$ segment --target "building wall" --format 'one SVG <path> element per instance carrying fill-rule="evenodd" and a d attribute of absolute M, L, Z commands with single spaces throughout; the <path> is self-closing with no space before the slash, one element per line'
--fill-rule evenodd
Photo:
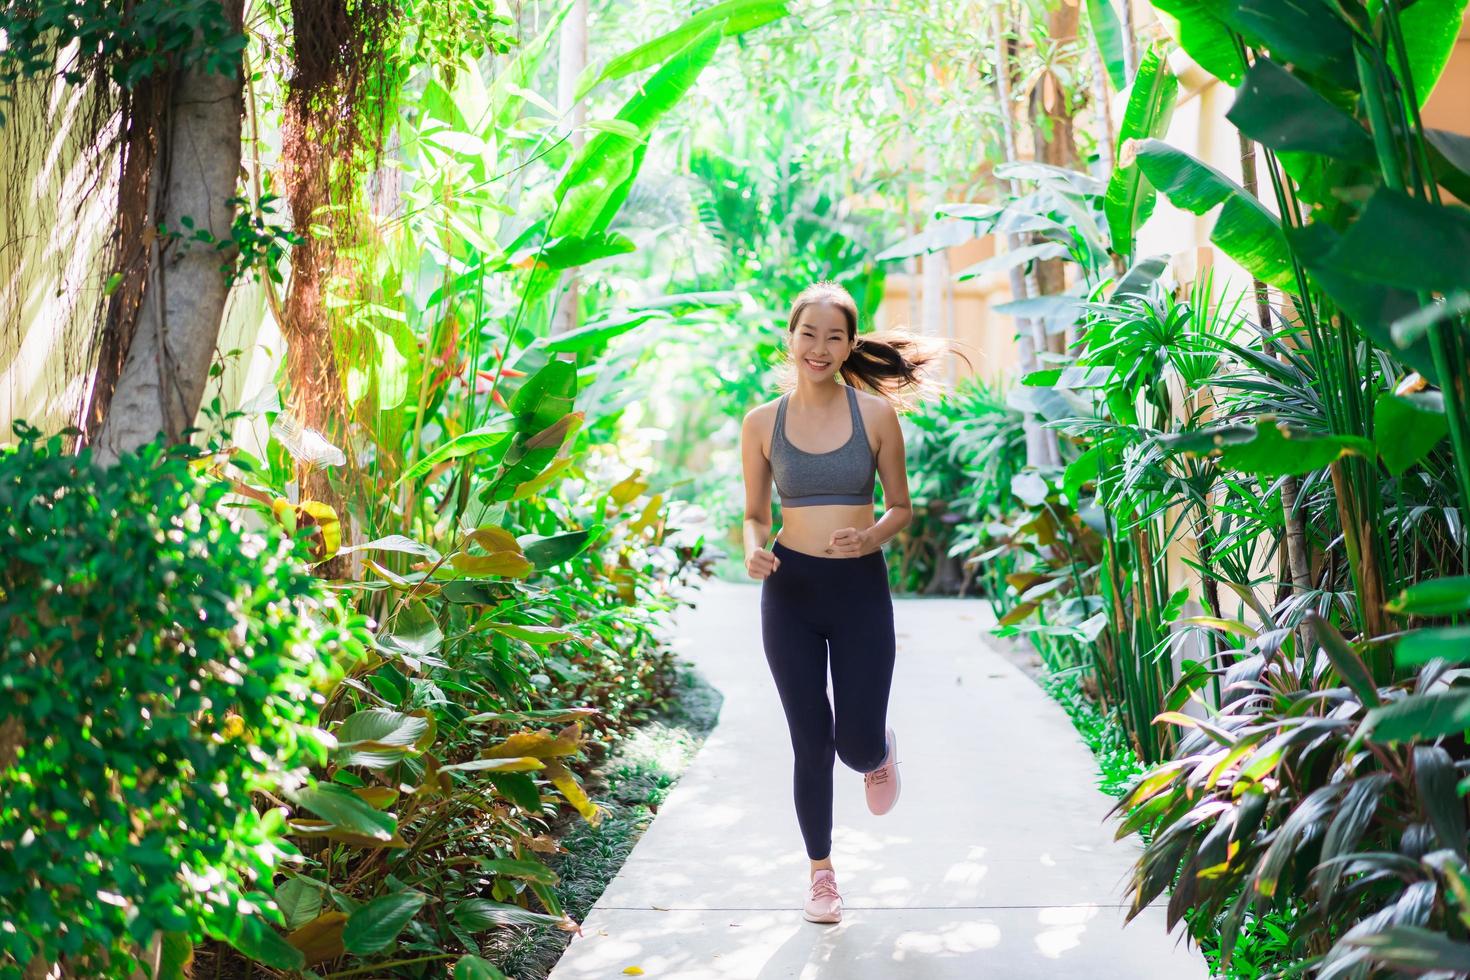
<path fill-rule="evenodd" d="M 1233 100 L 1233 90 L 1199 68 L 1181 51 L 1175 50 L 1169 62 L 1181 82 L 1178 101 L 1165 141 L 1193 154 L 1239 182 L 1241 178 L 1240 148 L 1235 128 L 1224 118 Z M 1238 265 L 1208 242 L 1215 214 L 1197 216 L 1174 207 L 1160 194 L 1151 219 L 1138 231 L 1139 254 L 1170 256 L 1174 278 L 1185 286 L 1209 269 L 1217 291 L 1248 291 L 1251 280 Z M 980 349 L 973 373 L 1000 384 L 1014 379 L 1018 372 L 1013 319 L 992 310 L 1011 297 L 1005 275 L 999 274 L 956 285 L 940 323 L 955 325 L 948 335 Z M 1465 25 L 1445 72 L 1423 110 L 1427 126 L 1470 135 L 1470 15 L 1467 11 Z M 919 294 L 922 276 L 891 275 L 877 319 L 878 326 L 908 323 L 911 297 Z M 956 271 L 995 251 L 996 242 L 990 238 L 949 249 L 944 263 Z M 1161 33 L 1163 27 L 1154 20 L 1146 0 L 1134 0 L 1142 35 Z M 1122 94 L 1115 96 L 1114 119 L 1122 118 Z M 961 362 L 952 373 L 961 378 L 973 372 Z M 1272 193 L 1262 193 L 1263 204 L 1276 211 Z M 1258 169 L 1265 167 L 1258 150 Z"/>

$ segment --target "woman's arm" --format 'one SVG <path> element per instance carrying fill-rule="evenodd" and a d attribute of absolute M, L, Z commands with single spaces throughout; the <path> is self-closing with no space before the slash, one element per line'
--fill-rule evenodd
<path fill-rule="evenodd" d="M 871 527 L 864 529 L 841 529 L 832 536 L 831 545 L 838 554 L 859 555 L 884 544 L 912 521 L 912 508 L 906 470 L 904 439 L 895 408 L 886 399 L 881 402 L 876 428 L 879 440 L 877 469 L 884 491 L 885 510 L 879 520 Z"/>
<path fill-rule="evenodd" d="M 771 473 L 769 461 L 762 449 L 762 422 L 757 418 L 758 408 L 747 413 L 743 420 L 741 430 L 741 448 L 745 495 L 745 508 L 743 524 L 743 537 L 745 565 L 752 577 L 762 578 L 775 568 L 778 562 L 773 553 L 764 549 L 772 528 L 771 505 Z"/>

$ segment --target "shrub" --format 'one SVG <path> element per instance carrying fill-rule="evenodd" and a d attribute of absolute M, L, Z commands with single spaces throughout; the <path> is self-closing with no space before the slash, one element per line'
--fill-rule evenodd
<path fill-rule="evenodd" d="M 332 658 L 356 658 L 366 637 L 361 620 L 349 620 L 293 558 L 289 539 L 272 542 L 245 530 L 225 506 L 226 485 L 198 475 L 200 465 L 179 451 L 150 447 L 106 470 L 19 425 L 20 445 L 0 454 L 0 830 L 0 975 L 19 972 L 33 957 L 65 961 L 86 975 L 127 975 L 137 952 L 161 932 L 220 936 L 247 948 L 277 942 L 254 909 L 273 910 L 260 889 L 284 853 L 282 811 L 257 812 L 251 794 L 294 782 L 296 767 L 323 751 L 311 736 L 323 689 L 339 673 Z"/>

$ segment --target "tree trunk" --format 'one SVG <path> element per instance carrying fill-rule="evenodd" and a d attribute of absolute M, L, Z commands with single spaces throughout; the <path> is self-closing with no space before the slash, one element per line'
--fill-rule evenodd
<path fill-rule="evenodd" d="M 138 308 L 137 323 L 111 402 L 96 438 L 96 460 L 106 466 L 162 434 L 170 441 L 180 441 L 195 421 L 209 375 L 229 287 L 220 264 L 233 262 L 236 252 L 232 237 L 234 210 L 228 199 L 234 195 L 240 166 L 243 105 L 242 75 L 238 60 L 229 75 L 208 73 L 198 66 L 171 73 L 164 83 L 167 90 L 149 202 L 150 226 L 184 234 L 185 238 L 171 239 L 144 232 L 150 259 Z M 186 218 L 228 246 L 222 249 L 187 240 Z M 238 30 L 242 21 L 243 0 L 224 0 L 224 13 Z"/>
<path fill-rule="evenodd" d="M 1064 169 L 1074 169 L 1078 162 L 1073 122 L 1062 83 L 1049 69 L 1032 91 L 1029 109 L 1035 160 Z M 1076 40 L 1080 26 L 1080 7 L 1061 4 L 1048 15 L 1048 38 L 1060 51 Z M 1065 259 L 1049 259 L 1036 262 L 1036 277 L 1039 295 L 1053 295 L 1066 292 Z M 1054 353 L 1066 353 L 1068 337 L 1063 333 L 1049 334 L 1042 324 L 1036 341 Z"/>
<path fill-rule="evenodd" d="M 992 28 L 995 44 L 995 74 L 1002 126 L 1003 156 L 1007 163 L 1016 162 L 1017 146 L 1012 99 L 1011 66 L 1013 62 L 1011 48 L 1006 32 L 1006 18 L 1010 11 L 1007 3 L 992 10 Z M 1049 466 L 1056 455 L 1054 432 L 1041 428 L 1035 413 L 1024 413 L 1023 426 L 1027 448 L 1027 464 L 1034 466 Z M 1016 317 L 1017 354 L 1020 370 L 1024 374 L 1037 370 L 1037 351 L 1032 323 L 1021 317 Z M 1017 301 L 1029 298 L 1024 271 L 1020 266 L 1012 266 L 1008 273 L 1012 299 Z M 1009 232 L 1005 237 L 1007 251 L 1023 246 L 1022 236 Z M 1016 187 L 1008 182 L 1002 185 L 1012 196 L 1016 196 Z"/>
<path fill-rule="evenodd" d="M 1301 593 L 1310 589 L 1310 562 L 1304 525 L 1297 504 L 1299 493 L 1299 481 L 1294 475 L 1283 478 L 1280 491 L 1280 501 L 1284 516 L 1285 532 L 1283 546 L 1290 577 L 1291 589 Z M 1258 331 L 1263 343 L 1263 353 L 1269 353 L 1267 346 L 1274 335 L 1268 288 L 1259 278 L 1253 280 L 1253 290 L 1258 316 Z M 1259 198 L 1254 141 L 1238 132 L 1243 187 L 1252 197 Z"/>
<path fill-rule="evenodd" d="M 558 107 L 565 114 L 571 128 L 570 144 L 574 151 L 580 150 L 585 143 L 586 101 L 576 98 L 576 86 L 587 64 L 588 0 L 574 0 L 561 29 L 558 75 Z M 575 329 L 578 325 L 580 287 L 578 269 L 572 268 L 564 272 L 552 323 L 552 333 L 559 334 Z"/>
<path fill-rule="evenodd" d="M 119 155 L 119 181 L 112 267 L 119 280 L 109 298 L 96 360 L 96 370 L 79 424 L 86 440 L 94 439 L 106 418 L 137 328 L 143 290 L 149 268 L 151 216 L 151 180 L 159 148 L 158 141 L 169 92 L 166 76 L 149 76 L 123 95 L 119 114 L 124 128 Z"/>

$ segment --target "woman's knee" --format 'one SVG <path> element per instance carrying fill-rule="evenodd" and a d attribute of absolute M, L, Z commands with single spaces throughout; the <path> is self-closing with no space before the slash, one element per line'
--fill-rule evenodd
<path fill-rule="evenodd" d="M 846 767 L 861 772 L 871 772 L 882 765 L 887 753 L 886 736 L 880 731 L 876 737 L 870 736 L 859 738 L 839 739 L 836 748 L 838 756 Z"/>

